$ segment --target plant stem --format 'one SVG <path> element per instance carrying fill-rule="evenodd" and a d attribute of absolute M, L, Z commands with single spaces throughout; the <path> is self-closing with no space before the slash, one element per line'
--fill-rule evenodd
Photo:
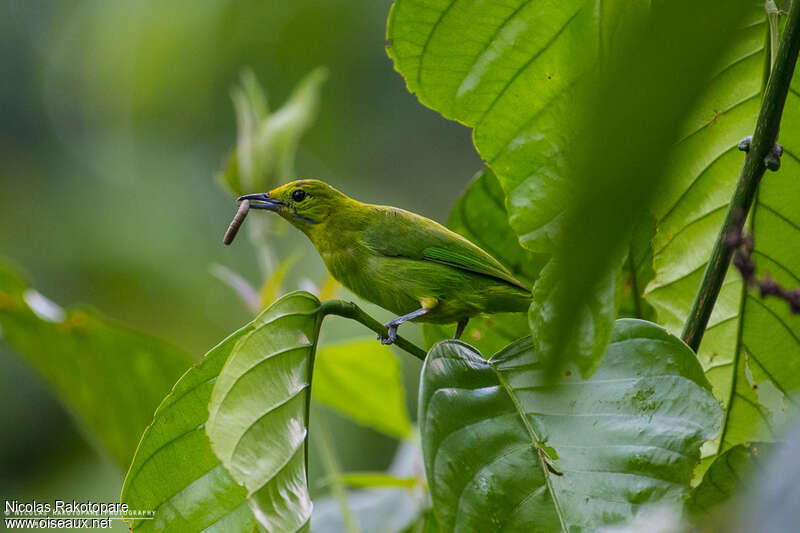
<path fill-rule="evenodd" d="M 388 329 L 382 324 L 369 315 L 354 303 L 341 300 L 328 300 L 321 304 L 321 311 L 323 316 L 328 315 L 335 315 L 356 320 L 379 335 L 388 336 Z M 425 351 L 409 341 L 398 335 L 394 344 L 405 351 L 424 362 L 426 355 Z"/>
<path fill-rule="evenodd" d="M 727 211 L 724 223 L 716 241 L 682 335 L 683 339 L 694 351 L 698 349 L 730 263 L 734 248 L 725 242 L 728 236 L 740 234 L 752 204 L 759 183 L 766 170 L 764 159 L 773 149 L 777 140 L 781 117 L 800 48 L 800 1 L 794 1 L 791 5 L 785 29 L 779 45 L 776 58 L 764 96 L 755 131 L 735 190 Z"/>
<path fill-rule="evenodd" d="M 765 5 L 769 29 L 770 56 L 769 61 L 770 69 L 774 68 L 774 66 L 777 56 L 779 33 L 779 23 L 780 11 L 774 1 L 775 0 L 766 0 Z"/>

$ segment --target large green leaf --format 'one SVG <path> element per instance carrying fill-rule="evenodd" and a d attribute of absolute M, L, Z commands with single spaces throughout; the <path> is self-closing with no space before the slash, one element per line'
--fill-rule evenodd
<path fill-rule="evenodd" d="M 290 352 L 301 324 L 315 324 L 318 301 L 306 293 L 299 292 L 284 296 L 258 317 L 210 351 L 199 364 L 189 370 L 175 385 L 156 411 L 155 419 L 142 438 L 124 484 L 122 498 L 132 509 L 155 510 L 154 520 L 135 520 L 133 525 L 136 531 L 203 531 L 207 529 L 223 531 L 251 531 L 257 522 L 248 506 L 248 491 L 237 483 L 213 452 L 205 432 L 213 388 L 226 361 L 255 355 L 254 346 L 264 358 L 269 355 L 265 342 L 277 343 Z M 406 438 L 410 431 L 397 362 L 388 350 L 370 342 L 337 344 L 319 352 L 315 370 L 315 395 L 318 399 L 361 422 L 391 434 Z M 257 371 L 270 374 L 270 379 L 280 380 L 281 373 L 272 374 L 267 363 Z M 305 419 L 304 411 L 289 422 L 295 424 Z M 307 494 L 304 481 L 297 489 L 297 494 Z M 289 435 L 276 435 L 275 439 L 289 441 Z M 299 366 L 311 364 L 295 357 Z M 264 457 L 270 457 L 274 450 L 264 450 Z M 269 391 L 275 393 L 280 389 L 273 387 Z M 254 413 L 264 407 L 258 404 Z"/>
<path fill-rule="evenodd" d="M 307 292 L 295 292 L 286 296 L 255 319 L 253 329 L 238 340 L 217 379 L 210 400 L 208 422 L 205 429 L 214 452 L 234 479 L 247 490 L 247 501 L 258 522 L 269 532 L 287 533 L 307 530 L 312 508 L 307 485 L 307 444 L 311 373 L 321 317 L 318 300 Z"/>
<path fill-rule="evenodd" d="M 444 341 L 433 347 L 424 366 L 420 398 L 420 425 L 427 476 L 437 516 L 444 531 L 503 531 L 510 532 L 595 531 L 602 525 L 626 520 L 643 504 L 660 501 L 680 501 L 688 489 L 701 444 L 718 432 L 722 414 L 696 358 L 686 345 L 654 324 L 632 318 L 617 321 L 607 352 L 596 372 L 587 380 L 574 374 L 556 385 L 547 385 L 541 364 L 532 350 L 530 339 L 522 339 L 487 361 L 470 346 L 458 341 Z"/>
<path fill-rule="evenodd" d="M 653 241 L 655 278 L 647 288 L 646 297 L 657 311 L 659 322 L 677 335 L 684 325 L 741 168 L 744 156 L 735 149 L 739 139 L 753 132 L 759 108 L 766 56 L 764 45 L 768 25 L 760 2 L 750 13 L 746 27 L 735 31 L 737 40 L 721 64 L 687 127 L 670 166 L 670 178 L 655 211 L 659 228 Z M 729 270 L 698 353 L 716 395 L 728 409 L 719 443 L 707 453 L 718 453 L 744 442 L 771 440 L 785 407 L 795 410 L 796 400 L 791 392 L 800 388 L 800 316 L 790 314 L 784 302 L 762 299 L 746 290 L 736 270 Z M 786 287 L 800 286 L 800 251 L 800 213 L 796 200 L 800 195 L 800 159 L 800 80 L 795 79 L 786 103 L 779 141 L 785 146 L 781 170 L 763 177 L 749 222 L 756 242 L 754 256 L 761 276 L 765 271 Z"/>
<path fill-rule="evenodd" d="M 596 55 L 599 34 L 593 10 L 585 0 L 547 1 L 514 0 L 502 3 L 456 0 L 397 0 L 393 5 L 387 26 L 388 52 L 411 92 L 416 94 L 422 103 L 438 111 L 444 116 L 474 128 L 474 141 L 479 153 L 497 175 L 504 189 L 510 222 L 525 246 L 534 251 L 549 251 L 560 214 L 568 199 L 568 193 L 559 181 L 563 162 L 562 150 L 566 141 L 562 128 L 571 102 L 569 96 L 576 80 Z"/>
<path fill-rule="evenodd" d="M 473 127 L 475 146 L 504 187 L 510 223 L 525 246 L 534 251 L 556 250 L 560 267 L 552 270 L 555 281 L 544 288 L 553 301 L 547 308 L 531 307 L 534 340 L 541 341 L 543 328 L 551 333 L 550 340 L 536 346 L 554 376 L 572 355 L 581 359 L 588 370 L 604 350 L 615 314 L 614 301 L 596 303 L 614 293 L 614 283 L 631 227 L 641 220 L 665 174 L 663 163 L 671 149 L 689 105 L 697 96 L 707 73 L 725 46 L 732 27 L 742 15 L 738 5 L 719 11 L 712 3 L 687 0 L 655 4 L 648 16 L 632 17 L 639 9 L 620 10 L 618 5 L 577 0 L 561 2 L 519 0 L 500 4 L 465 0 L 439 1 L 397 0 L 390 16 L 387 36 L 392 41 L 388 53 L 418 99 L 448 117 Z M 574 321 L 573 310 L 588 303 L 593 310 L 592 320 Z M 672 38 L 680 30 L 680 40 Z"/>
<path fill-rule="evenodd" d="M 85 432 L 88 439 L 107 451 L 118 465 L 125 467 L 133 455 L 139 437 L 151 420 L 153 411 L 177 378 L 193 362 L 186 353 L 162 341 L 125 327 L 89 309 L 62 309 L 31 288 L 10 268 L 0 262 L 0 339 L 32 365 L 53 388 Z"/>
<path fill-rule="evenodd" d="M 411 427 L 406 408 L 404 390 L 398 361 L 388 348 L 372 339 L 349 341 L 335 345 L 329 345 L 321 348 L 315 358 L 313 395 L 314 400 L 330 406 L 361 424 L 395 437 L 406 439 L 410 437 Z"/>
<path fill-rule="evenodd" d="M 134 531 L 157 531 L 196 532 L 204 531 L 249 532 L 256 526 L 256 520 L 248 505 L 248 491 L 234 479 L 212 450 L 206 430 L 212 393 L 219 375 L 229 358 L 240 358 L 265 338 L 272 336 L 272 342 L 286 341 L 289 348 L 294 324 L 308 322 L 315 323 L 316 317 L 313 313 L 319 305 L 315 297 L 303 292 L 295 292 L 282 297 L 252 321 L 207 353 L 203 360 L 184 374 L 158 408 L 151 426 L 145 431 L 124 483 L 121 500 L 134 509 L 155 511 L 154 519 L 133 521 Z M 305 479 L 298 493 L 305 491 Z M 274 331 L 285 326 L 277 336 Z"/>
<path fill-rule="evenodd" d="M 547 315 L 539 313 L 538 320 L 544 322 L 552 342 L 536 344 L 541 358 L 555 374 L 570 355 L 586 362 L 590 370 L 592 361 L 602 355 L 608 337 L 605 329 L 587 329 L 574 318 L 576 308 L 589 302 L 597 318 L 593 324 L 610 324 L 616 313 L 611 303 L 603 305 L 602 300 L 615 300 L 607 295 L 620 267 L 624 247 L 631 242 L 633 227 L 642 224 L 662 182 L 672 177 L 666 170 L 666 164 L 681 134 L 681 128 L 705 87 L 710 74 L 732 39 L 730 29 L 740 24 L 744 1 L 728 2 L 725 10 L 719 10 L 713 1 L 673 0 L 653 3 L 648 14 L 630 20 L 620 28 L 612 46 L 620 48 L 602 55 L 598 68 L 588 73 L 580 80 L 575 133 L 565 151 L 569 159 L 562 186 L 572 188 L 574 197 L 564 214 L 562 231 L 558 236 L 554 254 L 559 266 L 556 273 L 558 287 Z M 542 329 L 532 329 L 534 341 L 542 338 Z M 610 156 L 621 148 L 621 157 Z"/>
<path fill-rule="evenodd" d="M 488 169 L 478 173 L 454 206 L 448 219 L 447 227 L 462 235 L 492 255 L 511 271 L 516 278 L 532 286 L 547 258 L 547 254 L 532 253 L 521 246 L 516 235 L 510 227 L 504 203 L 504 194 L 494 173 Z M 483 353 L 492 354 L 519 338 L 529 334 L 528 321 L 523 313 L 510 313 L 472 318 L 462 337 Z M 432 346 L 435 342 L 453 336 L 454 328 L 431 324 L 424 324 L 423 331 L 426 346 Z"/>
<path fill-rule="evenodd" d="M 131 526 L 135 532 L 164 531 L 192 533 L 202 531 L 247 532 L 253 529 L 255 520 L 246 503 L 246 490 L 235 482 L 211 450 L 204 428 L 208 418 L 208 405 L 216 378 L 238 340 L 255 328 L 252 323 L 236 332 L 206 354 L 203 360 L 184 374 L 158 408 L 152 422 L 143 435 L 127 474 L 122 490 L 121 501 L 128 504 L 130 508 L 155 512 L 152 520 L 133 520 Z"/>

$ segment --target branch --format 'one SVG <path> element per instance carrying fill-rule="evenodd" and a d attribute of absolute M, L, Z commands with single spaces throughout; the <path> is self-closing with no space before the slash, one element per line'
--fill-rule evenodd
<path fill-rule="evenodd" d="M 681 338 L 695 351 L 698 349 L 730 263 L 734 248 L 725 242 L 728 235 L 740 234 L 753 202 L 758 185 L 767 168 L 776 169 L 776 144 L 782 113 L 800 48 L 800 0 L 792 3 L 773 69 L 766 89 L 754 134 L 735 190 L 727 211 L 724 223 L 715 244 Z"/>
<path fill-rule="evenodd" d="M 800 288 L 790 289 L 784 288 L 770 276 L 768 271 L 765 271 L 763 280 L 756 277 L 756 265 L 751 255 L 754 249 L 754 240 L 752 235 L 732 234 L 727 237 L 727 244 L 735 249 L 733 264 L 739 271 L 748 287 L 758 286 L 761 298 L 765 298 L 771 296 L 779 298 L 788 303 L 790 314 L 800 314 Z"/>
<path fill-rule="evenodd" d="M 388 328 L 376 320 L 369 315 L 354 303 L 341 300 L 330 300 L 322 303 L 320 310 L 323 316 L 331 315 L 335 315 L 356 320 L 378 334 L 387 337 L 388 333 Z M 424 362 L 426 356 L 426 352 L 414 344 L 398 335 L 394 344 L 405 351 Z"/>

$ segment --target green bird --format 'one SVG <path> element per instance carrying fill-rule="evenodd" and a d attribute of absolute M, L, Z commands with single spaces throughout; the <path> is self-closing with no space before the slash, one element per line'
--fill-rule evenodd
<path fill-rule="evenodd" d="M 275 212 L 305 234 L 316 248 L 330 273 L 337 281 L 360 297 L 400 316 L 386 323 L 388 337 L 378 336 L 383 344 L 391 344 L 396 340 L 398 326 L 408 321 L 443 324 L 457 323 L 455 338 L 459 338 L 471 317 L 486 313 L 526 311 L 531 304 L 531 289 L 517 279 L 497 260 L 470 241 L 428 218 L 394 207 L 362 203 L 349 197 L 322 181 L 305 179 L 288 183 L 269 192 L 241 196 L 238 200 L 250 200 L 250 209 L 262 209 Z"/>

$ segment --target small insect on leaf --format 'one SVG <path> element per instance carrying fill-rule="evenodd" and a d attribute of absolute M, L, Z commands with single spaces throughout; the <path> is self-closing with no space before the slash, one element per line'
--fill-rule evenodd
<path fill-rule="evenodd" d="M 249 200 L 243 200 L 240 204 L 238 209 L 227 229 L 222 242 L 226 245 L 230 245 L 233 241 L 240 227 L 244 221 L 248 213 L 250 204 Z"/>

